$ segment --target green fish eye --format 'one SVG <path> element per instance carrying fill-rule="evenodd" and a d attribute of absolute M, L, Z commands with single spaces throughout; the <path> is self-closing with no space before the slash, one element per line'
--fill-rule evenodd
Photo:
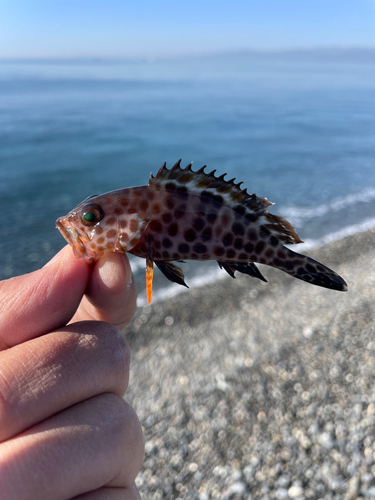
<path fill-rule="evenodd" d="M 96 215 L 94 212 L 90 211 L 84 213 L 82 217 L 82 221 L 89 223 L 92 223 L 96 221 Z"/>
<path fill-rule="evenodd" d="M 103 219 L 104 215 L 104 213 L 102 209 L 99 205 L 94 204 L 90 204 L 85 207 L 83 211 L 81 216 L 81 220 L 85 225 L 90 226 L 91 226 Z"/>

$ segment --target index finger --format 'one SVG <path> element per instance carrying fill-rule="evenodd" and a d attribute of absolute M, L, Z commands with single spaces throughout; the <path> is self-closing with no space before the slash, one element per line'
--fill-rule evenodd
<path fill-rule="evenodd" d="M 66 325 L 74 314 L 88 285 L 90 273 L 90 268 L 83 260 L 74 258 L 71 248 L 65 247 L 43 268 L 29 274 L 16 277 L 0 282 L 0 350 L 5 349 L 50 332 Z"/>

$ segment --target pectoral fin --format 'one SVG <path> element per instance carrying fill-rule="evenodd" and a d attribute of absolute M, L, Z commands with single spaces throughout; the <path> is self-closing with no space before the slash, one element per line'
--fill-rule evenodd
<path fill-rule="evenodd" d="M 155 261 L 155 263 L 160 270 L 168 280 L 184 286 L 188 288 L 184 280 L 184 275 L 182 269 L 171 262 Z"/>
<path fill-rule="evenodd" d="M 116 243 L 116 250 L 119 250 L 127 252 L 129 251 L 137 244 L 141 237 L 149 222 L 144 219 L 140 214 L 135 213 L 122 216 L 118 222 L 118 239 Z"/>

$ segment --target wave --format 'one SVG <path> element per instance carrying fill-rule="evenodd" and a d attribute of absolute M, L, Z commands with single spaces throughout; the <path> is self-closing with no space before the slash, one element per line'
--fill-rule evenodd
<path fill-rule="evenodd" d="M 322 204 L 314 207 L 285 207 L 280 212 L 285 218 L 290 219 L 292 223 L 297 227 L 299 227 L 309 219 L 325 216 L 328 213 L 337 212 L 359 203 L 367 203 L 375 200 L 375 188 L 369 187 L 360 192 L 351 194 L 346 196 L 333 199 L 331 202 Z"/>

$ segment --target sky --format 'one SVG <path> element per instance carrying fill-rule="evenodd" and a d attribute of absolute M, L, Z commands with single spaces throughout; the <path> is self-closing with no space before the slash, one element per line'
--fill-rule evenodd
<path fill-rule="evenodd" d="M 105 58 L 128 57 L 163 57 L 205 54 L 243 50 L 258 50 L 309 49 L 319 47 L 366 47 L 375 48 L 375 0 L 188 0 L 0 0 L 0 58 L 101 57 Z"/>

